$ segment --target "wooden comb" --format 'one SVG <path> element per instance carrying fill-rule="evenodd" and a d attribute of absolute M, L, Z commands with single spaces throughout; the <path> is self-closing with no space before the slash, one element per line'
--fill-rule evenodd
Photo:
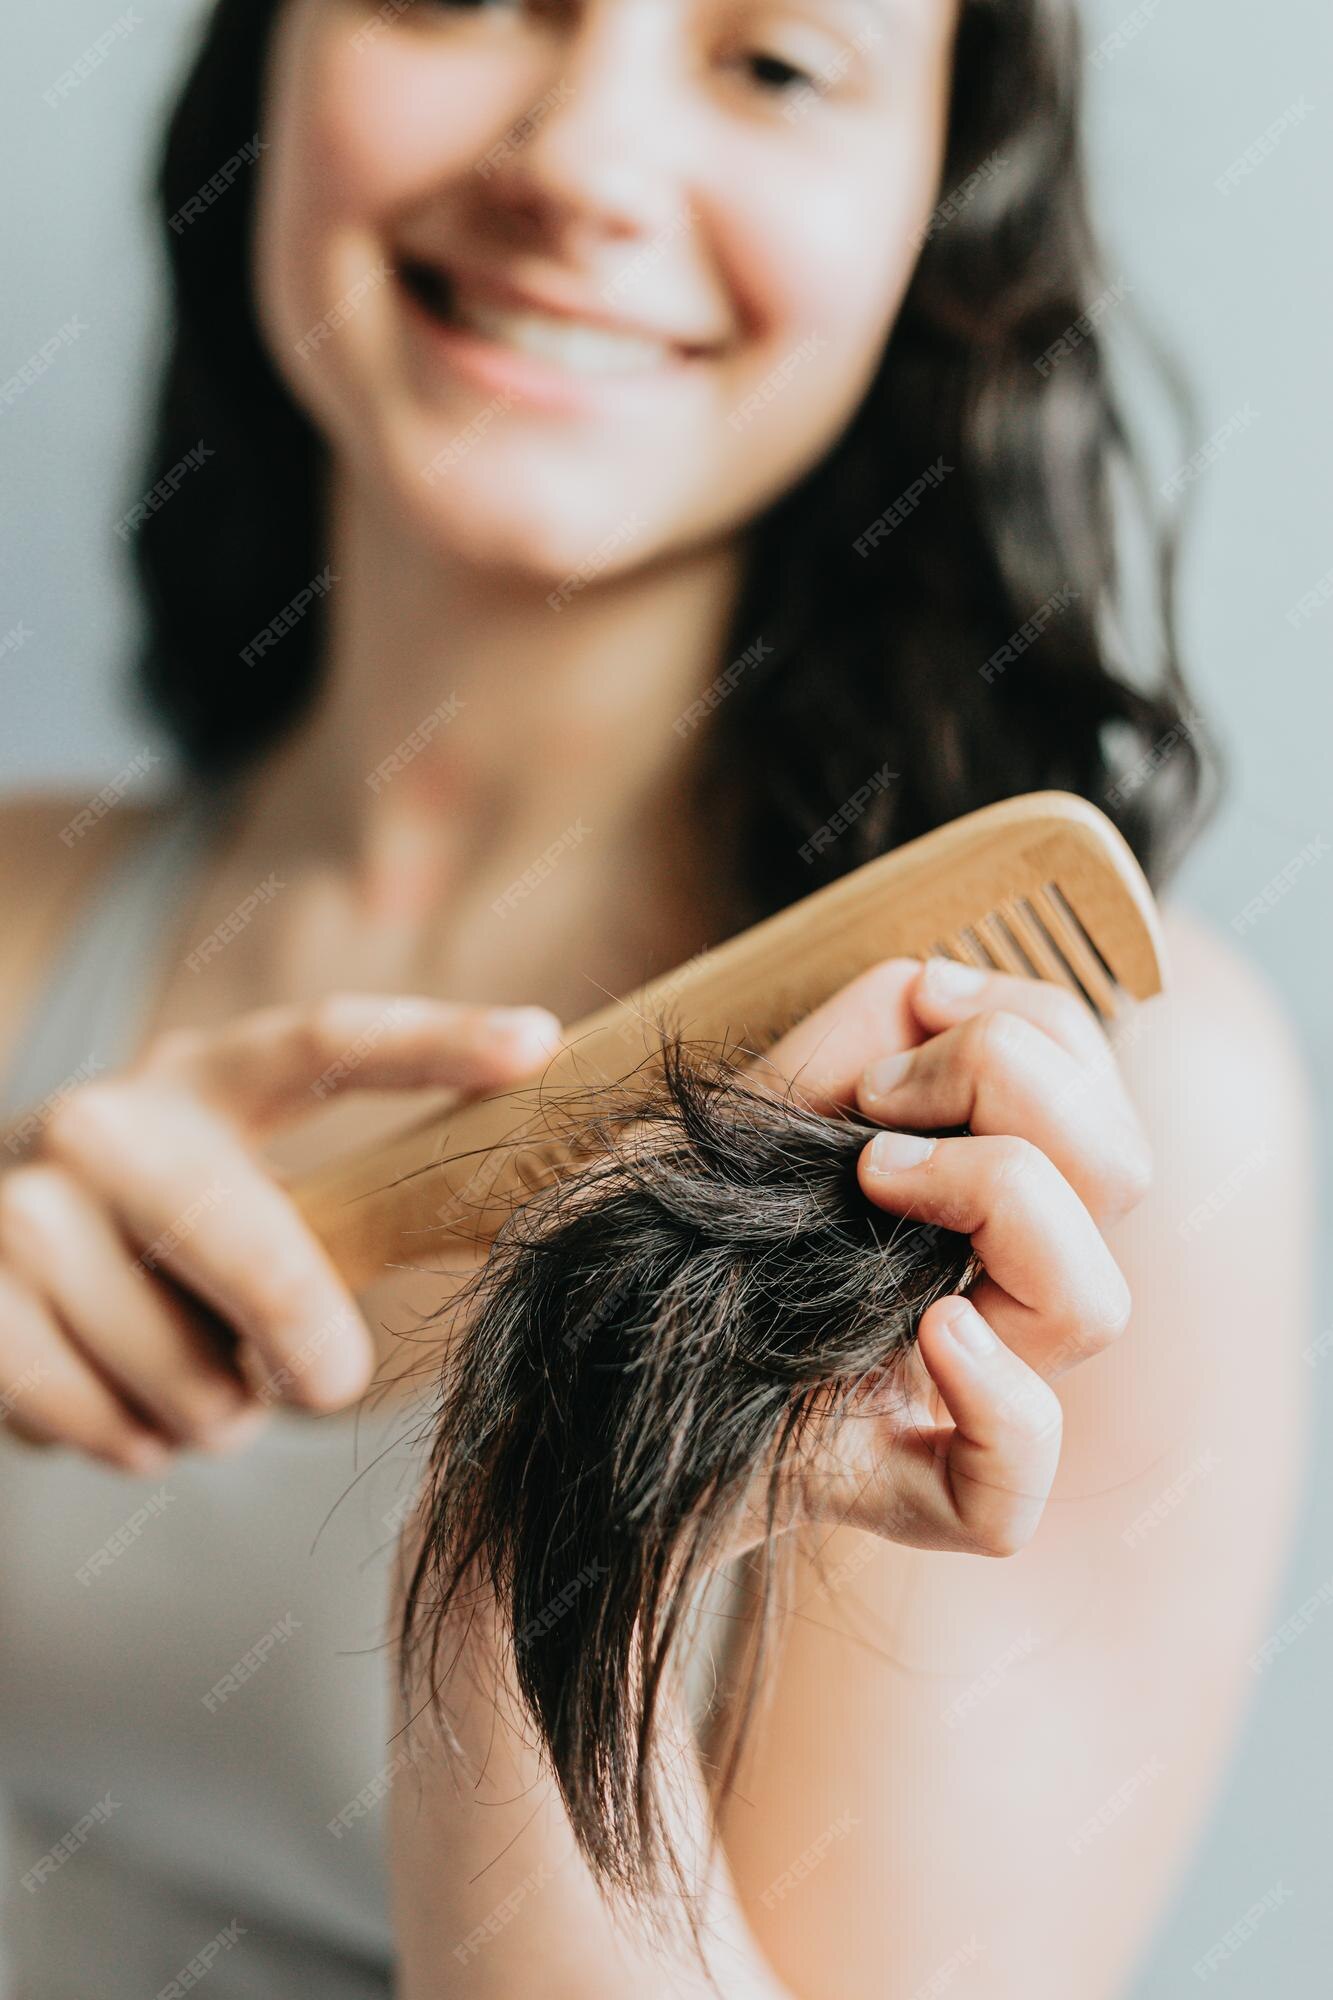
<path fill-rule="evenodd" d="M 1045 790 L 985 806 L 876 859 L 581 1021 L 540 1073 L 539 1105 L 550 1108 L 626 1080 L 661 1048 L 664 1019 L 682 1035 L 762 1053 L 791 1025 L 874 964 L 888 957 L 944 955 L 989 969 L 1057 981 L 1082 998 L 1104 1024 L 1115 1018 L 1125 993 L 1144 1000 L 1163 988 L 1164 946 L 1152 893 L 1126 841 L 1105 814 L 1077 795 Z M 533 1118 L 531 1085 L 490 1095 L 427 1118 L 292 1183 L 289 1191 L 352 1288 L 362 1287 L 392 1263 L 429 1263 L 451 1237 L 475 1247 L 488 1243 L 517 1198 L 547 1183 L 575 1158 L 540 1109 Z"/>

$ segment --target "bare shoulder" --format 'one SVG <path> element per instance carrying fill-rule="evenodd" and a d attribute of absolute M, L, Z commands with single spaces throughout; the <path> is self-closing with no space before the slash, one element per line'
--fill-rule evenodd
<path fill-rule="evenodd" d="M 1113 1347 L 1057 1384 L 1066 1419 L 1060 1488 L 1085 1492 L 1131 1478 L 1136 1468 L 1176 1462 L 1187 1439 L 1203 1461 L 1221 1452 L 1229 1469 L 1210 1480 L 1207 1507 L 1246 1513 L 1246 1540 L 1277 1564 L 1309 1443 L 1305 1435 L 1313 1315 L 1318 1176 L 1312 1069 L 1295 1023 L 1273 981 L 1215 926 L 1176 907 L 1164 907 L 1167 990 L 1138 1008 L 1112 1036 L 1121 1072 L 1150 1139 L 1153 1182 L 1137 1207 L 1105 1233 L 1134 1299 L 1130 1327 Z"/>
<path fill-rule="evenodd" d="M 159 804 L 120 799 L 110 805 L 98 795 L 49 791 L 26 791 L 0 798 L 0 913 L 7 921 L 20 921 L 39 903 L 88 881 L 103 860 L 163 811 Z"/>
<path fill-rule="evenodd" d="M 92 834 L 102 828 L 114 838 L 117 825 L 144 823 L 162 809 L 154 803 L 120 799 L 111 804 L 99 796 L 80 791 L 18 790 L 0 797 L 0 882 L 8 879 L 18 867 L 35 862 L 44 869 L 75 868 L 90 851 Z"/>
<path fill-rule="evenodd" d="M 28 1001 L 51 954 L 86 894 L 93 892 L 99 871 L 163 810 L 157 803 L 117 800 L 112 808 L 87 792 L 29 791 L 0 798 L 0 930 L 6 949 L 0 956 L 0 1065 L 4 1062 Z"/>
<path fill-rule="evenodd" d="M 1109 1240 L 1137 1266 L 1130 1282 L 1170 1300 L 1188 1274 L 1195 1300 L 1216 1299 L 1234 1282 L 1249 1296 L 1259 1274 L 1267 1287 L 1271 1321 L 1278 1329 L 1301 1318 L 1301 1288 L 1312 1253 L 1316 1167 L 1313 1069 L 1287 1005 L 1268 975 L 1214 925 L 1172 905 L 1163 915 L 1168 958 L 1166 991 L 1140 1007 L 1114 1039 L 1123 1077 L 1149 1135 L 1154 1157 L 1154 1183 L 1148 1195 Z"/>
<path fill-rule="evenodd" d="M 1152 1127 L 1172 1131 L 1171 1111 L 1186 1094 L 1208 1093 L 1194 1108 L 1237 1129 L 1241 1121 L 1268 1112 L 1300 1125 L 1307 1118 L 1313 1075 L 1293 1020 L 1278 989 L 1265 972 L 1216 926 L 1178 904 L 1166 903 L 1161 910 L 1167 960 L 1164 993 L 1138 1007 L 1128 1027 L 1114 1037 L 1123 1075 Z"/>

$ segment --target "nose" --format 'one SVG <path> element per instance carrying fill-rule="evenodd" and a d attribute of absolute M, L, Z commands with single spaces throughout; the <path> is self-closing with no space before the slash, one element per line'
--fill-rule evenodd
<path fill-rule="evenodd" d="M 560 44 L 552 81 L 540 99 L 524 115 L 486 183 L 486 203 L 522 237 L 578 247 L 648 238 L 677 222 L 683 207 L 682 179 L 672 162 L 678 160 L 682 110 L 662 81 L 665 53 L 660 44 L 662 10 L 640 0 L 591 0 Z"/>

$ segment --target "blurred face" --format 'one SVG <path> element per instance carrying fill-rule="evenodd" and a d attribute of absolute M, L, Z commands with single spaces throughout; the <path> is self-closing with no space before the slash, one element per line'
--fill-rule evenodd
<path fill-rule="evenodd" d="M 474 560 L 559 580 L 592 563 L 600 576 L 734 533 L 821 459 L 852 417 L 876 370 L 936 195 L 947 111 L 955 0 L 411 0 L 287 0 L 274 34 L 265 111 L 257 255 L 258 308 L 275 362 L 334 450 L 428 541 Z"/>

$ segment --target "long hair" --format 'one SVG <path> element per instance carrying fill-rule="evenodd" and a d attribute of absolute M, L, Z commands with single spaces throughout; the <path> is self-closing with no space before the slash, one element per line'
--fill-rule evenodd
<path fill-rule="evenodd" d="M 1180 674 L 1172 607 L 1175 528 L 1155 502 L 1111 385 L 1101 321 L 1132 318 L 1102 265 L 1090 224 L 1079 136 L 1080 53 L 1070 0 L 961 0 L 944 173 L 909 288 L 863 402 L 820 462 L 747 528 L 744 579 L 718 672 L 744 659 L 700 736 L 700 804 L 723 789 L 742 819 L 738 889 L 757 917 L 956 815 L 1022 791 L 1058 786 L 1086 797 L 1114 818 L 1154 886 L 1161 887 L 1217 803 L 1221 760 Z M 651 1883 L 658 1822 L 644 1771 L 666 1651 L 681 1619 L 680 1579 L 699 1572 L 757 1458 L 800 1441 L 812 1391 L 853 1387 L 876 1351 L 882 1249 L 846 1175 L 863 1133 L 773 1117 L 730 1080 L 676 1058 L 654 1111 L 665 1147 L 652 1177 L 635 1179 L 614 1149 L 595 1226 L 559 1211 L 516 1233 L 482 1290 L 483 1340 L 463 1346 L 446 1390 L 429 1527 L 413 1588 L 457 1597 L 477 1559 L 506 1607 L 524 1693 L 542 1728 L 579 1842 L 598 1876 L 638 1890 Z M 139 686 L 195 773 L 226 776 L 264 755 L 316 699 L 323 664 L 319 605 L 290 630 L 265 673 L 238 671 L 238 654 L 320 570 L 325 446 L 274 369 L 257 324 L 249 270 L 256 169 L 239 172 L 222 198 L 186 209 L 224 162 L 254 156 L 267 45 L 279 0 L 217 0 L 170 122 L 158 191 L 175 311 L 148 484 L 204 440 L 217 464 L 146 521 L 136 547 L 149 621 Z M 962 1247 L 906 1228 L 886 1270 L 904 1290 L 890 1348 L 902 1353 L 924 1300 L 958 1282 Z M 600 1587 L 569 1599 L 553 1640 L 530 1641 L 541 1605 L 593 1562 Z M 555 1340 L 606 1422 L 597 1438 L 561 1398 Z M 617 1339 L 568 1339 L 597 1307 L 609 1297 Z M 627 1535 L 609 1510 L 623 1490 L 640 1493 L 644 1527 Z M 1149 555 L 1139 602 L 1124 581 L 1132 537 Z M 736 1184 L 737 1158 L 763 1165 L 760 1184 Z M 708 1374 L 664 1377 L 663 1352 Z M 808 1254 L 793 1265 L 791 1215 L 797 1214 Z M 640 1337 L 626 1333 L 626 1271 Z"/>
<path fill-rule="evenodd" d="M 740 889 L 758 916 L 931 827 L 997 798 L 1054 785 L 1083 795 L 1113 816 L 1154 886 L 1161 887 L 1219 801 L 1221 754 L 1185 693 L 1171 610 L 1175 530 L 1152 501 L 1109 381 L 1100 322 L 1114 288 L 1102 270 L 1088 216 L 1078 119 L 1081 64 L 1069 0 L 962 0 L 941 195 L 879 369 L 854 417 L 825 458 L 751 525 L 744 582 L 719 667 L 755 655 L 717 710 L 698 765 L 700 780 L 744 794 Z M 320 685 L 322 622 L 318 602 L 257 674 L 240 666 L 241 651 L 320 572 L 325 445 L 276 372 L 257 323 L 249 264 L 258 159 L 206 206 L 197 199 L 225 162 L 255 156 L 265 58 L 279 0 L 218 0 L 170 120 L 157 189 L 174 311 L 145 491 L 203 440 L 217 462 L 145 521 L 135 548 L 148 622 L 137 684 L 194 773 L 221 776 L 260 758 L 309 707 Z M 1147 541 L 1157 590 L 1138 622 L 1120 583 L 1119 520 Z M 894 770 L 847 832 L 811 853 L 809 836 L 884 767 Z M 1111 316 L 1128 326 L 1132 308 L 1119 298 Z"/>

